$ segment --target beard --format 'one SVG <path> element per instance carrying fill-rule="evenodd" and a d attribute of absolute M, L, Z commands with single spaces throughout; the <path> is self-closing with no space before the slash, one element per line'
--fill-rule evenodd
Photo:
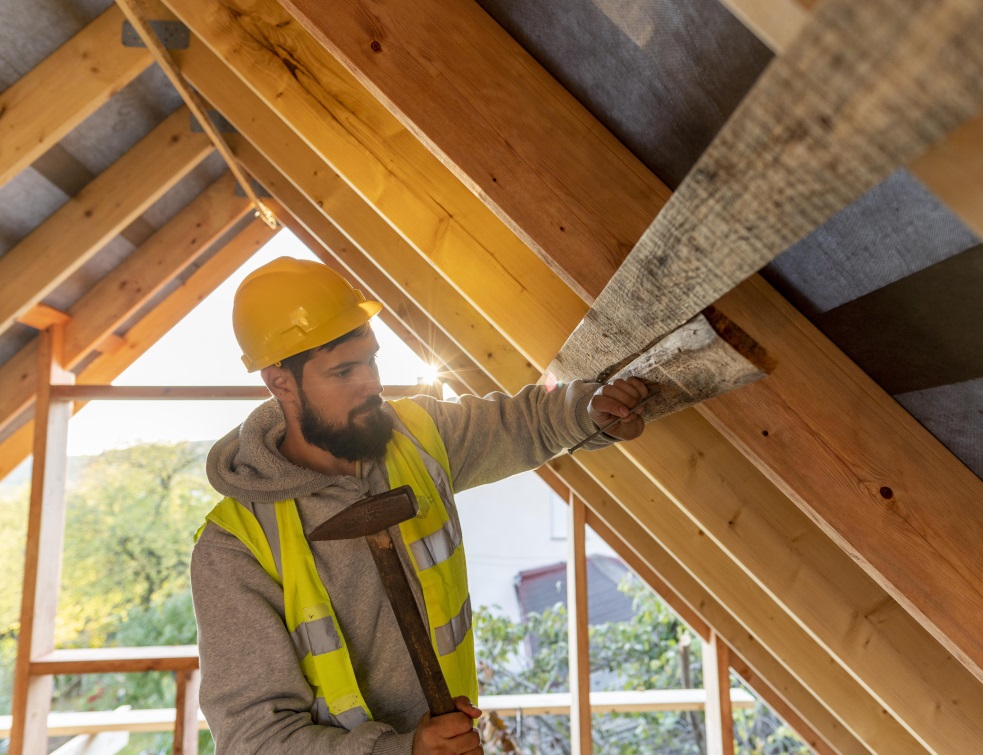
<path fill-rule="evenodd" d="M 330 453 L 336 457 L 350 461 L 382 457 L 393 435 L 393 420 L 382 408 L 383 402 L 380 397 L 374 396 L 350 412 L 346 424 L 333 425 L 324 420 L 301 389 L 300 430 L 306 442 Z"/>

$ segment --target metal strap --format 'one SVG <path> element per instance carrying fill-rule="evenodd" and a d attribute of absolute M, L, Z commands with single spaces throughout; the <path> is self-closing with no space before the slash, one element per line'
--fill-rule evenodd
<path fill-rule="evenodd" d="M 341 649 L 342 644 L 331 616 L 327 616 L 320 619 L 300 624 L 290 635 L 296 651 L 298 659 L 301 660 L 309 654 L 316 656 Z"/>
<path fill-rule="evenodd" d="M 466 599 L 460 612 L 446 624 L 435 628 L 438 655 L 443 656 L 453 652 L 463 641 L 472 624 L 472 618 L 470 594 Z"/>

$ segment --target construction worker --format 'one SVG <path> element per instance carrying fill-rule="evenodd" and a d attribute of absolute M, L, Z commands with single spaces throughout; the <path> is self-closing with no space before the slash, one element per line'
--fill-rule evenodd
<path fill-rule="evenodd" d="M 473 720 L 479 716 L 470 601 L 455 492 L 535 468 L 617 417 L 624 420 L 587 446 L 592 449 L 641 434 L 644 424 L 630 409 L 649 391 L 638 379 L 601 386 L 576 381 L 559 387 L 528 386 L 511 398 L 502 393 L 444 402 L 425 396 L 385 403 L 375 359 L 379 347 L 369 322 L 381 309 L 325 265 L 281 257 L 250 274 L 237 289 L 233 310 L 234 328 L 247 370 L 259 372 L 273 396 L 213 447 L 206 463 L 211 484 L 224 496 L 198 533 L 191 569 L 202 673 L 200 702 L 220 753 L 482 753 Z M 425 614 L 443 672 L 458 710 L 431 718 L 420 684 L 364 538 L 309 542 L 304 534 L 358 500 L 404 484 L 411 485 L 421 506 L 418 517 L 391 529 L 415 595 Z"/>

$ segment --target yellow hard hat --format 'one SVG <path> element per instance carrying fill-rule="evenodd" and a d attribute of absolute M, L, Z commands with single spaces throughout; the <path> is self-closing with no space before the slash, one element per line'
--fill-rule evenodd
<path fill-rule="evenodd" d="M 382 309 L 381 303 L 366 300 L 362 294 L 340 275 L 324 264 L 285 257 L 280 257 L 254 271 L 243 280 L 236 292 L 233 307 L 233 326 L 236 338 L 243 353 L 242 360 L 249 372 L 262 369 L 295 354 L 327 343 L 361 326 Z"/>

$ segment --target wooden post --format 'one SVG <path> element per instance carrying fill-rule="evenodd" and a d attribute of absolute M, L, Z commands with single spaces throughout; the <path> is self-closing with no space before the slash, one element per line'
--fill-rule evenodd
<path fill-rule="evenodd" d="M 51 384 L 72 382 L 75 376 L 61 368 L 64 323 L 53 325 L 39 334 L 39 353 L 37 395 L 35 406 L 32 482 L 29 509 L 18 651 L 14 676 L 11 737 L 9 752 L 13 754 L 47 752 L 47 717 L 50 707 L 53 679 L 51 675 L 30 676 L 30 664 L 32 660 L 53 650 L 65 520 L 65 480 L 67 461 L 67 431 L 72 409 L 70 401 L 51 401 Z"/>
<path fill-rule="evenodd" d="M 175 706 L 176 710 L 173 746 L 173 755 L 197 755 L 198 749 L 198 718 L 200 675 L 200 669 L 180 670 L 175 672 L 177 686 Z"/>
<path fill-rule="evenodd" d="M 706 721 L 706 747 L 707 755 L 734 755 L 733 719 L 730 686 L 729 663 L 729 650 L 716 633 L 711 631 L 710 641 L 703 641 L 702 648 L 703 682 L 706 693 L 705 717 Z"/>
<path fill-rule="evenodd" d="M 569 499 L 567 581 L 569 683 L 571 696 L 570 717 L 571 739 L 571 752 L 589 755 L 592 751 L 590 695 L 590 671 L 587 592 L 587 569 L 585 547 L 586 523 L 586 508 L 584 502 L 571 492 Z"/>

